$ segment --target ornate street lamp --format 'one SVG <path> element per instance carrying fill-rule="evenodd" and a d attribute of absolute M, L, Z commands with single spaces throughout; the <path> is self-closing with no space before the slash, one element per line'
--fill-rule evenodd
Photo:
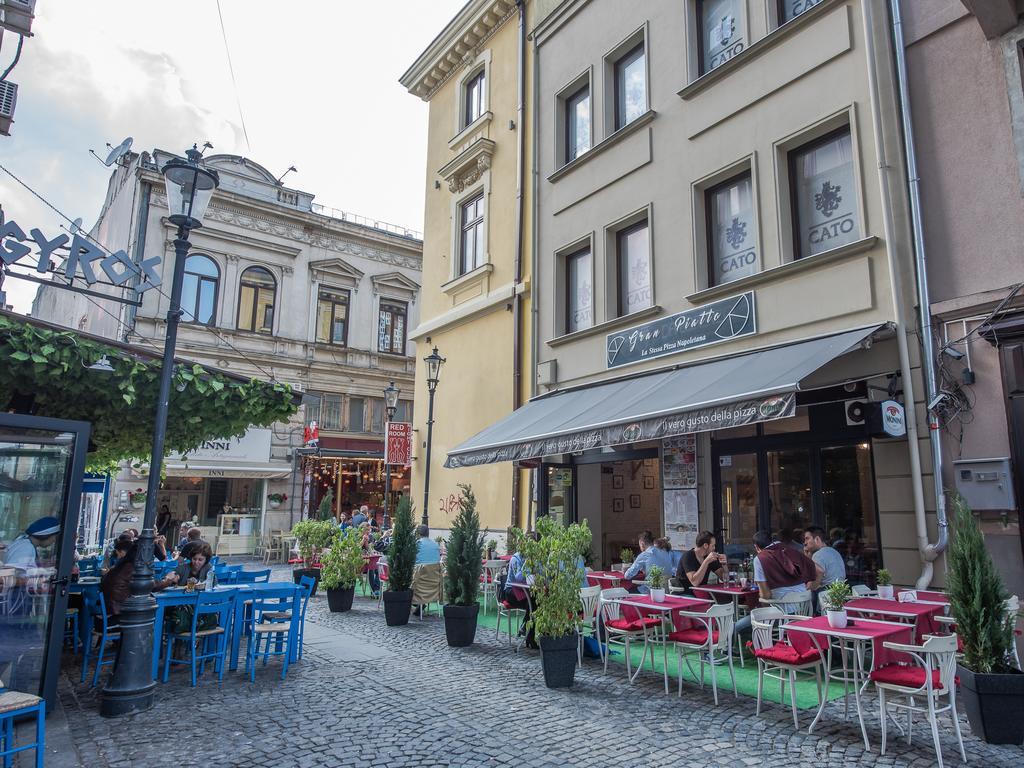
<path fill-rule="evenodd" d="M 153 546 L 156 505 L 159 488 L 168 414 L 169 399 L 174 370 L 174 358 L 178 325 L 182 313 L 180 307 L 185 262 L 190 247 L 189 232 L 202 226 L 201 221 L 219 181 L 218 173 L 201 167 L 202 154 L 195 146 L 186 152 L 187 160 L 171 159 L 162 170 L 165 181 L 170 221 L 179 228 L 174 242 L 175 260 L 162 363 L 159 397 L 156 410 L 152 451 L 142 533 L 137 543 L 130 597 L 124 603 L 120 614 L 121 636 L 113 672 L 102 693 L 100 711 L 103 716 L 116 716 L 152 708 L 155 686 L 151 671 L 156 603 L 152 595 L 153 579 Z"/>
<path fill-rule="evenodd" d="M 422 525 L 429 525 L 428 516 L 430 469 L 431 463 L 432 429 L 434 423 L 433 412 L 435 390 L 439 382 L 440 368 L 447 361 L 438 354 L 438 348 L 434 346 L 432 353 L 423 359 L 427 366 L 428 406 L 427 437 L 426 450 L 426 462 L 424 484 L 424 499 L 422 515 Z"/>
<path fill-rule="evenodd" d="M 388 425 L 393 419 L 397 408 L 400 392 L 400 388 L 396 387 L 392 380 L 383 391 Z M 387 442 L 389 438 L 388 434 L 389 430 L 386 424 L 385 433 L 385 489 L 384 500 L 385 516 L 391 517 L 390 506 L 391 472 L 391 465 L 387 460 Z"/>

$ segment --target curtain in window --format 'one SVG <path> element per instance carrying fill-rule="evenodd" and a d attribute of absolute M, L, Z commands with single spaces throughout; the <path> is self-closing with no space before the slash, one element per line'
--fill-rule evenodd
<path fill-rule="evenodd" d="M 704 0 L 699 5 L 702 45 L 702 72 L 707 72 L 717 67 L 743 50 L 745 46 L 744 17 L 742 11 L 742 0 Z"/>
<path fill-rule="evenodd" d="M 709 195 L 711 241 L 709 245 L 712 250 L 712 285 L 719 285 L 754 274 L 759 270 L 759 261 L 756 249 L 757 235 L 754 224 L 751 179 L 748 173 L 711 191 Z"/>
<path fill-rule="evenodd" d="M 823 142 L 817 143 L 805 150 L 798 150 L 795 159 L 795 178 L 798 221 L 798 250 L 800 256 L 812 255 L 858 240 L 860 231 L 857 208 L 857 197 L 851 136 L 848 130 Z"/>

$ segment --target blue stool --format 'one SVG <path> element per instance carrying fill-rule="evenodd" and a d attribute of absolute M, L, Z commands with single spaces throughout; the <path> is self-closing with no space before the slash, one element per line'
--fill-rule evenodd
<path fill-rule="evenodd" d="M 45 727 L 45 700 L 33 695 L 16 691 L 2 690 L 0 694 L 0 755 L 3 759 L 3 768 L 11 768 L 13 761 L 13 755 L 26 750 L 34 749 L 36 754 L 36 768 L 43 768 L 44 762 Z M 14 720 L 33 713 L 36 715 L 36 741 L 18 747 L 14 746 Z"/>

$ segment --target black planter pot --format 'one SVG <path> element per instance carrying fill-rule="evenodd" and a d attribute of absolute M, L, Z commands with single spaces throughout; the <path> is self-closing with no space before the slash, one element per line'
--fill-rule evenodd
<path fill-rule="evenodd" d="M 958 665 L 957 672 L 961 682 L 960 694 L 973 734 L 989 744 L 1024 744 L 1024 673 L 1017 671 L 1004 674 L 978 674 Z"/>
<path fill-rule="evenodd" d="M 447 642 L 450 647 L 465 647 L 471 645 L 475 638 L 479 609 L 479 603 L 467 606 L 451 605 L 445 604 L 443 610 Z"/>
<path fill-rule="evenodd" d="M 383 596 L 385 618 L 387 626 L 404 626 L 409 622 L 412 602 L 412 590 L 398 592 L 392 591 L 384 591 Z"/>
<path fill-rule="evenodd" d="M 326 590 L 328 604 L 330 612 L 342 612 L 349 611 L 352 606 L 355 590 L 355 586 L 347 588 L 331 589 Z"/>
<path fill-rule="evenodd" d="M 578 640 L 576 634 L 564 637 L 539 637 L 539 644 L 541 649 L 542 665 L 546 687 L 553 688 L 571 687 L 573 685 L 577 658 Z"/>
<path fill-rule="evenodd" d="M 293 579 L 295 584 L 300 584 L 300 579 L 304 576 L 308 576 L 314 579 L 314 585 L 311 593 L 311 597 L 316 595 L 321 575 L 321 568 L 298 568 L 293 570 Z"/>

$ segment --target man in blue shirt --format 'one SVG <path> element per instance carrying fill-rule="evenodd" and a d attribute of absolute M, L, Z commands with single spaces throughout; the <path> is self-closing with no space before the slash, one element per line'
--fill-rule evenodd
<path fill-rule="evenodd" d="M 368 508 L 366 505 L 362 505 L 356 514 L 353 516 L 351 521 L 352 525 L 357 527 L 363 523 L 368 521 Z"/>
<path fill-rule="evenodd" d="M 429 538 L 429 527 L 426 525 L 419 525 L 417 531 L 420 538 L 417 543 L 417 554 L 416 565 L 424 564 L 440 563 L 440 548 L 437 542 L 433 541 Z"/>
<path fill-rule="evenodd" d="M 656 544 L 653 533 L 649 530 L 645 530 L 638 538 L 638 543 L 641 551 L 624 575 L 626 581 L 636 578 L 640 573 L 647 575 L 652 567 L 658 566 L 664 571 L 666 579 L 674 573 L 672 569 L 673 557 L 670 543 L 664 539 L 658 539 Z M 639 591 L 646 594 L 650 591 L 646 585 L 639 585 Z"/>

